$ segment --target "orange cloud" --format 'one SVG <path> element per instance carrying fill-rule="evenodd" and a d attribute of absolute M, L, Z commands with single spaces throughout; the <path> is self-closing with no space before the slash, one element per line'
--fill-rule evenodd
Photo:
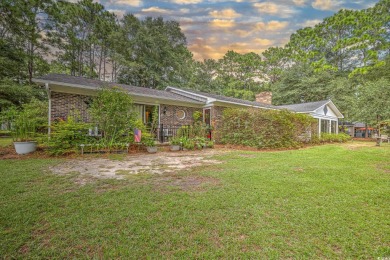
<path fill-rule="evenodd" d="M 234 31 L 238 36 L 239 36 L 243 38 L 247 37 L 252 34 L 252 31 L 239 29 Z"/>
<path fill-rule="evenodd" d="M 174 0 L 171 2 L 178 4 L 196 4 L 202 2 L 202 0 Z"/>
<path fill-rule="evenodd" d="M 127 5 L 135 7 L 141 6 L 142 2 L 141 0 L 113 0 L 110 2 L 113 2 L 115 4 L 120 4 Z"/>
<path fill-rule="evenodd" d="M 263 52 L 267 48 L 260 46 L 262 45 L 258 43 L 248 42 L 237 42 L 229 44 L 223 45 L 217 45 L 221 41 L 215 37 L 213 37 L 206 39 L 199 37 L 192 41 L 192 43 L 188 47 L 193 54 L 194 59 L 199 60 L 210 59 L 214 59 L 216 60 L 221 58 L 230 50 L 234 51 L 241 54 L 252 52 L 257 53 Z M 266 41 L 265 39 L 262 40 Z"/>
<path fill-rule="evenodd" d="M 277 31 L 285 28 L 288 26 L 288 22 L 271 21 L 267 23 L 261 22 L 257 23 L 256 25 L 256 29 L 263 31 Z"/>
<path fill-rule="evenodd" d="M 272 14 L 276 14 L 278 11 L 278 5 L 274 4 L 276 3 L 266 2 L 262 2 L 264 3 L 255 3 L 253 6 L 259 10 L 259 12 L 264 13 Z"/>
<path fill-rule="evenodd" d="M 157 7 L 150 7 L 148 8 L 142 9 L 141 11 L 145 13 L 152 13 L 169 14 L 173 12 L 170 10 L 164 9 Z"/>
<path fill-rule="evenodd" d="M 263 2 L 261 3 L 255 3 L 254 2 L 253 7 L 257 9 L 260 14 L 268 14 L 284 18 L 288 18 L 297 13 L 297 10 L 290 6 L 284 5 L 276 4 L 272 2 Z"/>
<path fill-rule="evenodd" d="M 253 41 L 254 43 L 259 45 L 262 46 L 269 46 L 273 44 L 274 42 L 274 41 L 267 39 L 258 38 Z"/>
<path fill-rule="evenodd" d="M 335 11 L 339 8 L 342 3 L 341 1 L 329 0 L 316 0 L 312 3 L 312 7 L 316 9 L 323 10 L 331 10 Z"/>
<path fill-rule="evenodd" d="M 222 51 L 208 44 L 208 41 L 202 38 L 198 37 L 188 46 L 189 49 L 193 54 L 194 59 L 198 60 L 209 59 L 217 59 L 223 56 L 225 53 L 222 49 Z"/>
<path fill-rule="evenodd" d="M 210 15 L 215 18 L 220 18 L 229 19 L 236 18 L 241 16 L 241 14 L 237 13 L 235 10 L 230 8 L 231 9 L 226 9 L 219 11 L 216 10 L 209 12 Z"/>
<path fill-rule="evenodd" d="M 235 24 L 234 20 L 217 19 L 215 19 L 210 22 L 211 26 L 215 27 L 226 28 L 230 28 L 235 26 Z"/>
<path fill-rule="evenodd" d="M 298 6 L 302 6 L 305 5 L 306 1 L 307 0 L 293 0 L 294 4 Z"/>

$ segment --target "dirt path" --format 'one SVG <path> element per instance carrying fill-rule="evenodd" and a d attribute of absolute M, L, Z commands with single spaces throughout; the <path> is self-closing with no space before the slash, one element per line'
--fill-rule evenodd
<path fill-rule="evenodd" d="M 139 154 L 131 156 L 127 156 L 122 160 L 113 160 L 102 158 L 94 158 L 69 160 L 65 162 L 50 168 L 51 172 L 58 174 L 79 173 L 83 175 L 99 178 L 103 178 L 124 179 L 128 175 L 145 173 L 152 174 L 174 173 L 180 170 L 184 170 L 194 167 L 206 165 L 218 164 L 222 162 L 211 158 L 212 156 L 224 153 L 225 151 L 210 149 L 207 150 L 187 152 L 163 152 L 155 154 Z"/>

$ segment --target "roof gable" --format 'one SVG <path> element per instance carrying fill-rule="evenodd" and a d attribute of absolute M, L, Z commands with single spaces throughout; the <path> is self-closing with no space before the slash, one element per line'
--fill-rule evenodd
<path fill-rule="evenodd" d="M 338 118 L 342 118 L 344 117 L 331 100 L 329 99 L 330 100 L 325 100 L 313 102 L 302 103 L 298 104 L 284 105 L 278 106 L 279 109 L 287 109 L 295 112 L 302 113 L 321 114 L 321 115 L 337 117 Z"/>

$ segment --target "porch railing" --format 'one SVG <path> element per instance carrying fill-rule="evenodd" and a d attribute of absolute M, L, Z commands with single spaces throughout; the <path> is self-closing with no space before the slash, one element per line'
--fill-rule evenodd
<path fill-rule="evenodd" d="M 184 137 L 187 137 L 188 139 L 190 132 L 188 129 L 192 126 L 188 125 L 172 125 L 160 124 L 158 128 L 156 129 L 155 136 L 156 136 L 158 141 L 161 143 L 169 142 L 172 138 L 178 137 L 179 133 L 181 138 L 184 135 L 188 135 Z M 210 129 L 205 137 L 210 140 L 212 140 L 212 133 Z M 179 132 L 179 128 L 180 130 L 182 127 L 183 131 Z M 187 130 L 185 130 L 186 127 L 187 129 Z"/>
<path fill-rule="evenodd" d="M 190 127 L 187 125 L 170 125 L 160 124 L 158 128 L 157 129 L 157 134 L 156 132 L 157 139 L 160 143 L 169 142 L 170 139 L 175 138 L 178 134 L 180 128 L 185 127 Z M 183 131 L 182 134 L 185 134 L 185 131 Z M 188 135 L 188 130 L 186 134 Z"/>

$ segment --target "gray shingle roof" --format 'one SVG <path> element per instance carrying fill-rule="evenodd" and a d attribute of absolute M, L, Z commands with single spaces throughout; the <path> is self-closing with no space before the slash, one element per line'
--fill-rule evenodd
<path fill-rule="evenodd" d="M 104 86 L 117 86 L 121 87 L 126 90 L 130 93 L 136 95 L 156 98 L 160 98 L 170 100 L 199 104 L 203 103 L 196 100 L 166 91 L 158 90 L 149 88 L 139 87 L 103 81 L 81 77 L 72 76 L 63 74 L 49 74 L 38 78 L 36 78 L 32 81 L 37 82 L 55 82 L 58 84 L 64 84 L 79 85 L 80 87 L 84 86 L 97 89 Z"/>
<path fill-rule="evenodd" d="M 135 96 L 142 96 L 154 98 L 158 98 L 168 100 L 184 102 L 201 105 L 206 103 L 206 99 L 194 95 L 199 95 L 222 102 L 234 103 L 249 106 L 253 106 L 274 109 L 287 109 L 296 112 L 311 112 L 332 101 L 329 100 L 289 105 L 274 106 L 254 101 L 243 100 L 241 99 L 203 92 L 190 89 L 171 88 L 179 91 L 181 90 L 190 93 L 189 95 L 171 92 L 169 87 L 165 91 L 148 88 L 132 86 L 128 85 L 109 82 L 73 76 L 62 74 L 49 74 L 32 80 L 35 82 L 40 83 L 48 83 L 60 85 L 62 84 L 81 88 L 85 87 L 95 89 L 105 86 L 118 86 L 123 88 Z"/>
<path fill-rule="evenodd" d="M 250 101 L 236 98 L 223 96 L 222 95 L 212 94 L 190 89 L 181 89 L 183 90 L 192 93 L 204 96 L 210 98 L 216 99 L 218 101 L 227 102 L 231 102 L 246 105 L 259 107 L 268 108 L 277 109 L 277 107 L 267 104 L 254 101 Z"/>
<path fill-rule="evenodd" d="M 325 105 L 331 101 L 329 100 L 324 100 L 320 101 L 312 102 L 296 104 L 286 105 L 277 106 L 277 108 L 282 109 L 284 108 L 292 111 L 299 112 L 311 112 Z"/>

